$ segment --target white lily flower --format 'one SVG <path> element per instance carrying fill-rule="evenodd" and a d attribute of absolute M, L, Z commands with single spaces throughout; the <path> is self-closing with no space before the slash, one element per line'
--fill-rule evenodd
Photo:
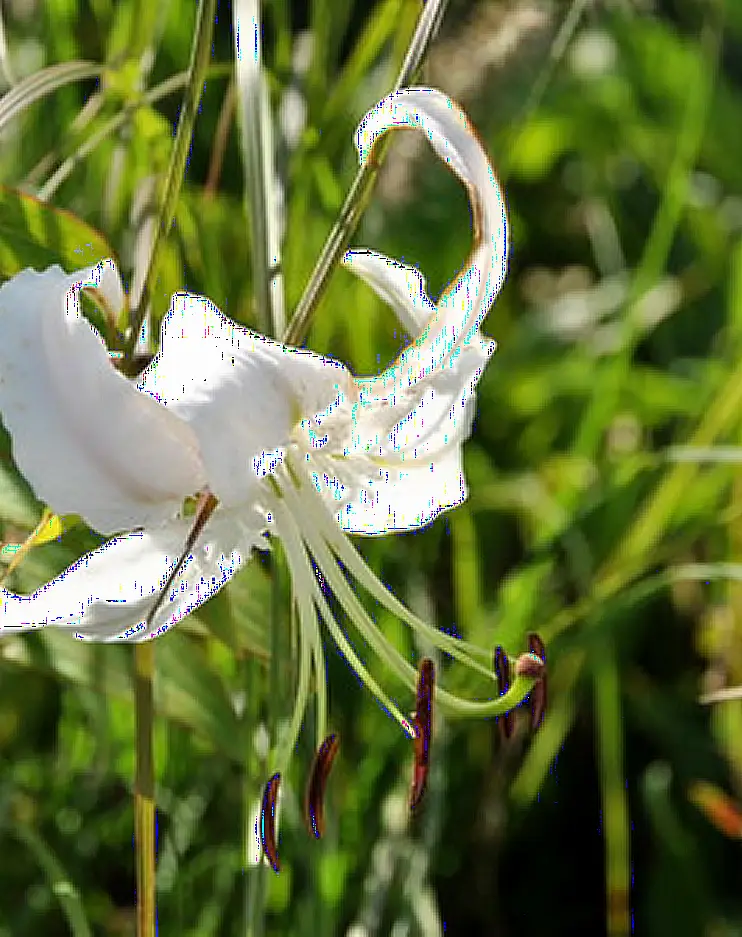
<path fill-rule="evenodd" d="M 411 88 L 389 96 L 365 117 L 357 135 L 360 159 L 367 162 L 380 135 L 394 127 L 418 128 L 468 189 L 474 222 L 474 247 L 468 263 L 436 304 L 427 297 L 420 272 L 372 252 L 349 252 L 345 263 L 388 301 L 414 339 L 390 368 L 377 377 L 357 378 L 340 362 L 272 341 L 230 321 L 205 297 L 176 293 L 163 324 L 160 352 L 135 384 L 114 369 L 102 338 L 80 313 L 80 290 L 98 289 L 114 314 L 122 308 L 124 290 L 111 260 L 91 270 L 66 275 L 58 266 L 41 273 L 26 270 L 0 288 L 0 414 L 12 438 L 14 460 L 40 498 L 58 513 L 75 513 L 103 535 L 118 534 L 29 597 L 2 591 L 1 632 L 55 625 L 92 640 L 145 639 L 164 632 L 221 588 L 270 533 L 281 538 L 289 564 L 302 635 L 298 696 L 303 703 L 291 726 L 298 733 L 313 669 L 322 688 L 325 680 L 318 616 L 322 618 L 351 666 L 411 736 L 414 730 L 370 674 L 331 613 L 324 589 L 331 589 L 361 636 L 413 691 L 418 674 L 387 640 L 365 610 L 345 577 L 349 573 L 378 601 L 442 649 L 490 678 L 489 652 L 480 652 L 416 619 L 374 576 L 342 531 L 376 534 L 419 527 L 466 497 L 460 449 L 471 428 L 475 386 L 495 345 L 478 332 L 506 273 L 506 218 L 503 197 L 487 158 L 461 110 L 438 91 Z M 219 504 L 161 601 L 159 596 L 180 558 L 194 519 L 182 516 L 187 500 L 207 491 Z M 448 710 L 472 714 L 504 711 L 503 701 L 468 702 L 439 689 L 436 698 Z M 324 732 L 324 693 L 318 699 L 319 734 Z"/>

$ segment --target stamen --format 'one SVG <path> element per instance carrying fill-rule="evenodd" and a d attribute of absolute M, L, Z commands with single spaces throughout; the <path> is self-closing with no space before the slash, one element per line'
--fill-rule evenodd
<path fill-rule="evenodd" d="M 324 810 L 324 797 L 327 780 L 339 747 L 339 737 L 334 733 L 326 738 L 317 750 L 310 773 L 305 795 L 305 820 L 309 833 L 319 839 L 325 833 Z"/>
<path fill-rule="evenodd" d="M 410 796 L 410 808 L 414 810 L 418 807 L 425 791 L 429 766 L 431 732 L 432 728 L 432 704 L 435 673 L 433 661 L 429 658 L 423 658 L 420 666 L 414 722 L 416 730 L 416 736 L 414 742 L 414 770 L 412 786 Z"/>
<path fill-rule="evenodd" d="M 320 589 L 310 564 L 306 549 L 301 540 L 296 523 L 284 504 L 278 498 L 275 505 L 276 514 L 297 594 L 303 591 L 312 596 L 315 606 L 322 617 L 333 639 L 353 670 L 367 686 L 384 708 L 399 724 L 405 733 L 412 739 L 415 735 L 414 728 L 375 680 L 361 661 L 338 625 L 325 597 Z"/>
<path fill-rule="evenodd" d="M 340 571 L 336 558 L 321 535 L 316 533 L 310 524 L 301 533 L 315 558 L 332 591 L 339 601 L 349 620 L 353 622 L 372 648 L 402 682 L 412 689 L 415 684 L 416 674 L 414 669 L 386 639 L 377 627 Z M 295 492 L 289 492 L 287 501 L 291 502 L 298 497 Z"/>
<path fill-rule="evenodd" d="M 486 654 L 482 649 L 445 634 L 418 619 L 378 580 L 338 526 L 336 520 L 307 476 L 301 462 L 287 454 L 286 463 L 291 462 L 291 472 L 280 470 L 280 485 L 276 476 L 271 476 L 276 495 L 275 514 L 293 574 L 303 575 L 303 585 L 297 585 L 296 590 L 310 589 L 315 605 L 337 645 L 357 674 L 381 704 L 411 738 L 415 738 L 415 731 L 360 661 L 337 624 L 309 563 L 308 551 L 322 553 L 326 561 L 315 555 L 328 584 L 348 613 L 348 607 L 343 600 L 358 602 L 338 566 L 338 560 L 387 609 L 428 638 L 434 646 L 456 658 L 470 668 L 492 680 L 492 668 L 485 668 L 470 656 Z M 462 718 L 484 718 L 498 715 L 519 704 L 526 694 L 527 680 L 517 680 L 504 696 L 484 701 L 464 699 L 439 687 L 435 688 L 436 701 L 447 713 Z M 365 639 L 406 685 L 415 688 L 415 671 L 364 611 L 359 622 L 349 613 L 351 619 Z"/>
<path fill-rule="evenodd" d="M 261 809 L 261 841 L 264 853 L 268 859 L 273 869 L 277 874 L 280 870 L 280 865 L 278 857 L 275 831 L 276 827 L 276 807 L 281 777 L 280 773 L 276 773 L 267 783 L 264 791 Z"/>
<path fill-rule="evenodd" d="M 545 646 L 539 635 L 535 633 L 529 633 L 528 637 L 529 651 L 540 659 L 543 665 L 543 669 L 538 681 L 531 691 L 530 697 L 531 719 L 531 726 L 534 731 L 542 724 L 547 703 L 547 689 L 546 656 Z"/>
<path fill-rule="evenodd" d="M 283 736 L 277 752 L 275 764 L 279 772 L 284 771 L 287 767 L 299 736 L 309 697 L 312 662 L 311 648 L 309 641 L 303 639 L 300 643 L 299 672 L 297 690 L 291 719 L 287 732 Z M 297 595 L 295 599 L 298 607 L 300 626 L 302 633 L 311 628 L 313 619 L 316 630 L 316 617 L 308 595 Z"/>
<path fill-rule="evenodd" d="M 347 569 L 381 605 L 421 634 L 438 648 L 487 678 L 491 678 L 489 667 L 489 653 L 483 649 L 442 632 L 415 616 L 376 576 L 342 530 L 313 484 L 306 477 L 306 472 L 294 457 L 289 457 L 304 505 L 311 503 L 311 513 L 316 529 Z M 477 661 L 475 657 L 480 657 L 481 663 Z"/>
<path fill-rule="evenodd" d="M 218 499 L 206 488 L 199 497 L 194 522 L 184 544 L 180 557 L 167 579 L 146 619 L 146 628 L 145 633 L 149 633 L 155 617 L 169 593 L 175 580 L 182 570 L 197 540 L 209 519 L 218 505 Z"/>
<path fill-rule="evenodd" d="M 326 733 L 327 715 L 327 678 L 324 653 L 318 621 L 314 607 L 312 605 L 311 613 L 308 617 L 310 622 L 310 634 L 302 634 L 302 641 L 311 640 L 311 651 L 315 678 L 316 700 L 316 734 L 318 747 Z M 303 624 L 301 629 L 306 630 Z"/>
<path fill-rule="evenodd" d="M 506 652 L 501 646 L 497 646 L 494 653 L 494 659 L 493 664 L 497 679 L 499 692 L 499 696 L 504 696 L 510 688 L 510 667 Z M 495 717 L 497 725 L 503 739 L 506 740 L 510 738 L 512 734 L 514 726 L 514 714 L 512 710 Z"/>
<path fill-rule="evenodd" d="M 295 572 L 301 570 L 304 549 L 298 537 L 289 535 L 281 538 L 291 572 L 294 596 L 299 612 L 300 636 L 302 659 L 307 648 L 309 649 L 316 687 L 316 716 L 317 748 L 326 736 L 327 709 L 327 694 L 325 661 L 321 635 L 317 615 L 311 597 L 311 588 L 300 585 L 298 580 L 294 580 Z M 274 478 L 270 477 L 274 497 L 271 498 L 271 511 L 277 517 L 284 517 L 283 495 Z M 298 724 L 292 723 L 292 731 L 289 736 L 287 755 L 293 750 L 301 727 L 301 722 L 306 704 L 305 700 L 302 705 Z M 288 756 L 285 763 L 278 761 L 279 768 L 285 768 L 288 762 Z M 300 678 L 300 688 L 304 685 Z M 306 695 L 310 691 L 307 684 Z M 297 556 L 292 552 L 298 549 Z"/>

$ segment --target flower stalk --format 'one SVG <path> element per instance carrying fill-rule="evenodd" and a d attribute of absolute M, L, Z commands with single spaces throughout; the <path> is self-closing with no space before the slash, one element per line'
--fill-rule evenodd
<path fill-rule="evenodd" d="M 136 644 L 134 650 L 135 672 L 135 724 L 136 746 L 135 807 L 135 834 L 137 901 L 137 937 L 155 937 L 156 931 L 155 864 L 155 814 L 153 736 L 154 709 L 153 698 L 154 658 L 154 645 L 151 641 Z"/>

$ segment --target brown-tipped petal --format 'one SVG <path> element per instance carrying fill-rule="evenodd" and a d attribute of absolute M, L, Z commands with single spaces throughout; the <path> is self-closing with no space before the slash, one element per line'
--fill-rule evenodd
<path fill-rule="evenodd" d="M 261 839 L 263 850 L 273 869 L 277 874 L 280 870 L 280 865 L 278 857 L 276 839 L 276 809 L 281 777 L 277 772 L 267 783 L 264 791 L 261 809 Z"/>
<path fill-rule="evenodd" d="M 430 743 L 432 724 L 432 703 L 435 675 L 434 662 L 429 658 L 425 658 L 421 661 L 417 690 L 417 697 L 414 721 L 416 732 L 414 743 L 414 766 L 413 779 L 410 796 L 410 808 L 415 809 L 421 801 L 426 787 L 430 753 Z"/>
<path fill-rule="evenodd" d="M 324 797 L 326 785 L 332 765 L 339 749 L 339 739 L 336 733 L 331 733 L 321 744 L 315 755 L 306 789 L 305 802 L 305 821 L 309 833 L 319 839 L 325 832 L 324 812 Z"/>
<path fill-rule="evenodd" d="M 499 696 L 505 695 L 510 687 L 510 664 L 506 653 L 501 646 L 497 646 L 494 653 L 493 665 L 497 679 Z M 502 738 L 506 740 L 510 738 L 512 734 L 514 726 L 514 715 L 512 711 L 511 711 L 495 717 Z"/>
<path fill-rule="evenodd" d="M 538 682 L 534 687 L 530 695 L 531 721 L 531 726 L 533 730 L 537 729 L 543 721 L 547 702 L 546 650 L 543 642 L 539 635 L 531 632 L 528 636 L 529 651 L 540 658 L 543 663 L 543 671 Z"/>

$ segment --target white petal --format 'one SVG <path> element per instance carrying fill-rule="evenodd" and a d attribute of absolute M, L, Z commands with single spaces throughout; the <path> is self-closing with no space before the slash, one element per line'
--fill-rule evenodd
<path fill-rule="evenodd" d="M 347 251 L 343 260 L 348 269 L 361 278 L 394 310 L 404 329 L 415 339 L 420 335 L 425 325 L 435 313 L 435 307 L 426 293 L 424 277 L 417 268 L 408 266 L 377 252 L 367 250 Z"/>
<path fill-rule="evenodd" d="M 364 394 L 350 412 L 344 432 L 339 419 L 325 450 L 305 452 L 306 467 L 331 511 L 344 510 L 337 517 L 344 528 L 353 532 L 382 534 L 387 530 L 411 529 L 430 522 L 440 512 L 462 502 L 466 491 L 461 470 L 461 446 L 470 433 L 475 409 L 475 386 L 495 346 L 493 341 L 478 338 L 459 347 L 446 365 L 424 382 L 405 389 L 385 402 Z M 369 382 L 357 381 L 361 389 Z"/>
<path fill-rule="evenodd" d="M 138 640 L 165 631 L 204 602 L 227 582 L 260 540 L 260 530 L 266 523 L 256 511 L 235 515 L 218 509 L 208 523 L 194 550 L 156 615 L 149 632 L 144 631 L 143 625 L 170 573 L 180 556 L 193 519 L 180 519 L 159 527 L 114 538 L 81 559 L 58 577 L 30 596 L 19 596 L 1 589 L 0 631 L 24 630 L 51 625 L 72 629 L 80 636 L 104 642 L 119 637 Z"/>
<path fill-rule="evenodd" d="M 474 221 L 474 248 L 468 264 L 434 306 L 427 295 L 421 273 L 375 252 L 348 252 L 345 263 L 390 304 L 415 340 L 390 367 L 378 377 L 356 380 L 357 397 L 344 428 L 338 419 L 331 443 L 344 458 L 330 461 L 324 453 L 309 454 L 316 485 L 328 501 L 344 505 L 339 520 L 348 531 L 374 533 L 413 528 L 430 522 L 439 512 L 460 503 L 466 494 L 459 449 L 471 430 L 475 404 L 475 386 L 496 344 L 480 334 L 479 327 L 500 288 L 506 272 L 507 222 L 502 193 L 484 152 L 462 111 L 441 93 L 427 89 L 410 89 L 391 95 L 369 113 L 359 128 L 357 142 L 362 163 L 368 160 L 379 137 L 388 129 L 399 127 L 422 129 L 436 152 L 469 189 Z"/>
<path fill-rule="evenodd" d="M 346 532 L 369 535 L 383 535 L 393 531 L 399 532 L 413 530 L 429 524 L 442 512 L 460 504 L 466 499 L 467 493 L 461 462 L 462 454 L 460 446 L 454 445 L 434 459 L 426 461 L 422 458 L 403 462 L 395 461 L 386 463 L 375 460 L 365 460 L 355 475 L 356 482 L 362 475 L 363 485 L 351 484 L 341 510 L 337 511 L 337 489 L 333 490 L 326 475 L 314 474 L 313 482 L 330 509 L 336 511 L 338 523 Z"/>
<path fill-rule="evenodd" d="M 438 155 L 465 184 L 469 192 L 474 222 L 474 248 L 468 264 L 444 293 L 421 337 L 402 354 L 392 368 L 403 373 L 403 381 L 413 383 L 441 366 L 460 343 L 472 340 L 501 287 L 507 268 L 507 219 L 504 199 L 493 170 L 463 111 L 442 93 L 430 89 L 418 88 L 399 91 L 386 98 L 364 118 L 357 132 L 357 144 L 362 164 L 368 160 L 379 137 L 390 128 L 415 128 L 423 131 Z M 383 395 L 390 374 L 380 376 L 379 395 Z"/>
<path fill-rule="evenodd" d="M 447 364 L 418 384 L 393 390 L 386 408 L 381 408 L 372 397 L 367 400 L 362 388 L 360 406 L 355 410 L 354 442 L 387 461 L 396 457 L 402 461 L 433 458 L 452 446 L 462 444 L 471 430 L 476 385 L 496 346 L 494 341 L 479 337 L 457 348 Z"/>
<path fill-rule="evenodd" d="M 56 266 L 40 274 L 27 269 L 0 287 L 0 414 L 12 437 L 14 459 L 40 498 L 59 514 L 79 513 L 90 526 L 104 533 L 161 522 L 175 515 L 186 497 L 203 487 L 205 480 L 196 439 L 189 427 L 140 392 L 113 367 L 101 337 L 79 313 L 79 290 L 86 286 L 101 288 L 115 301 L 112 277 L 119 278 L 110 260 L 93 269 L 69 275 Z"/>
<path fill-rule="evenodd" d="M 271 471 L 297 423 L 334 407 L 346 388 L 353 387 L 349 373 L 341 364 L 308 351 L 281 345 L 230 321 L 205 297 L 182 293 L 175 295 L 163 326 L 161 351 L 141 377 L 140 387 L 194 428 L 207 469 L 210 488 L 225 506 L 249 502 L 259 477 Z"/>

